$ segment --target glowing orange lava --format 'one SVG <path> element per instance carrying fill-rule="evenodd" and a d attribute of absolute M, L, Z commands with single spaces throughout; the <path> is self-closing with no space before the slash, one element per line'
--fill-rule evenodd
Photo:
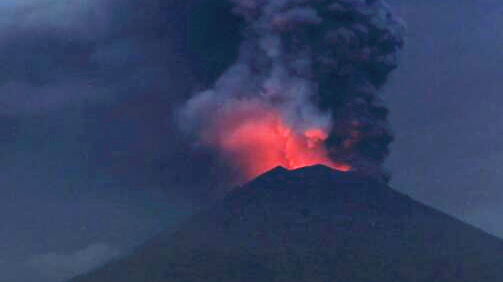
<path fill-rule="evenodd" d="M 237 166 L 244 172 L 246 178 L 250 179 L 277 166 L 282 166 L 288 169 L 293 169 L 318 164 L 322 164 L 340 171 L 347 171 L 351 169 L 349 165 L 337 163 L 329 159 L 323 142 L 329 137 L 322 129 L 314 128 L 301 132 L 296 132 L 287 126 L 276 112 L 270 109 L 253 107 L 234 108 L 218 118 L 210 135 L 207 135 L 206 141 L 219 149 Z"/>

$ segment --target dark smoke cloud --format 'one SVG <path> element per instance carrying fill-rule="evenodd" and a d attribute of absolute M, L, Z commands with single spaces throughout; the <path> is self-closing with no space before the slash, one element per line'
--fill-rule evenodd
<path fill-rule="evenodd" d="M 229 0 L 234 4 L 233 13 L 244 18 L 246 23 L 237 61 L 218 79 L 212 88 L 198 93 L 181 109 L 179 117 L 184 130 L 195 138 L 201 138 L 205 128 L 210 127 L 211 118 L 219 111 L 238 106 L 243 103 L 258 102 L 278 110 L 287 124 L 298 131 L 315 126 L 330 132 L 325 144 L 333 161 L 349 163 L 356 170 L 388 180 L 389 176 L 380 167 L 389 152 L 389 145 L 394 139 L 387 119 L 388 111 L 377 93 L 385 83 L 390 72 L 397 67 L 398 54 L 403 45 L 404 24 L 394 17 L 385 3 L 379 0 Z"/>
<path fill-rule="evenodd" d="M 9 167 L 17 152 L 26 152 L 38 146 L 32 146 L 29 140 L 57 135 L 59 139 L 78 134 L 78 150 L 88 153 L 82 165 L 93 171 L 113 169 L 114 175 L 127 176 L 137 182 L 139 178 L 154 182 L 163 182 L 169 192 L 178 190 L 200 192 L 196 187 L 205 186 L 209 177 L 206 169 L 214 160 L 208 152 L 191 152 L 179 134 L 178 128 L 171 121 L 173 107 L 186 101 L 195 90 L 209 87 L 235 59 L 241 37 L 239 31 L 243 20 L 231 13 L 232 3 L 219 0 L 81 0 L 24 0 L 20 1 L 0 1 L 0 135 L 2 166 Z M 77 142 L 66 142 L 65 149 Z M 54 163 L 55 157 L 50 155 L 49 162 Z M 138 173 L 138 169 L 143 169 L 145 173 Z M 71 156 L 66 152 L 60 155 Z"/>

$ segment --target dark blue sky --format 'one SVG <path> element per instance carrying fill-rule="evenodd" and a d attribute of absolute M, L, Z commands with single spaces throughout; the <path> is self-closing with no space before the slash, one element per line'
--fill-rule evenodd
<path fill-rule="evenodd" d="M 159 0 L 132 0 L 120 1 L 104 0 L 9 0 L 0 4 L 0 281 L 54 281 L 93 267 L 98 263 L 125 253 L 163 229 L 168 228 L 216 191 L 208 192 L 208 186 L 218 182 L 219 173 L 205 168 L 214 161 L 210 156 L 190 151 L 178 136 L 170 119 L 173 106 L 187 98 L 191 91 L 202 88 L 232 61 L 237 40 L 228 19 L 219 17 L 221 24 L 209 25 L 187 24 L 182 16 L 187 7 L 184 1 L 170 5 Z M 396 136 L 387 165 L 393 173 L 392 187 L 502 237 L 503 225 L 499 217 L 503 212 L 501 185 L 503 181 L 503 116 L 499 109 L 503 107 L 503 57 L 502 4 L 494 0 L 388 1 L 392 8 L 405 19 L 408 27 L 407 41 L 400 65 L 383 91 L 384 98 L 391 111 L 391 120 Z M 194 34 L 205 29 L 223 31 L 203 36 Z M 213 11 L 200 21 L 213 22 L 217 11 Z M 196 9 L 194 18 L 206 14 Z"/>
<path fill-rule="evenodd" d="M 406 4 L 395 0 L 388 0 L 389 4 L 405 19 L 408 25 L 407 45 L 403 53 L 401 63 L 385 91 L 386 101 L 391 110 L 391 122 L 395 130 L 396 138 L 388 164 L 393 172 L 393 187 L 409 194 L 418 199 L 466 220 L 491 232 L 503 237 L 503 226 L 498 219 L 502 213 L 503 194 L 501 187 L 503 180 L 503 146 L 501 142 L 503 134 L 503 116 L 501 112 L 503 81 L 499 78 L 503 73 L 503 51 L 500 47 L 503 42 L 503 21 L 500 16 L 503 6 L 499 1 L 410 1 Z"/>

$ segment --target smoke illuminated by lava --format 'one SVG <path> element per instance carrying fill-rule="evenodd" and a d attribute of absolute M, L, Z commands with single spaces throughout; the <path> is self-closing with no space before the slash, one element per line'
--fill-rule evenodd
<path fill-rule="evenodd" d="M 233 167 L 237 167 L 246 178 L 250 178 L 276 166 L 281 166 L 292 169 L 315 164 L 323 164 L 342 171 L 359 171 L 385 181 L 389 179 L 381 165 L 389 153 L 388 147 L 393 138 L 387 119 L 388 111 L 378 96 L 378 91 L 385 83 L 389 73 L 397 66 L 399 50 L 403 47 L 403 24 L 393 16 L 388 7 L 382 0 L 363 1 L 333 0 L 228 0 L 234 4 L 233 13 L 242 17 L 246 24 L 237 60 L 219 77 L 212 88 L 195 94 L 179 111 L 178 120 L 182 129 L 196 143 L 217 150 Z"/>
<path fill-rule="evenodd" d="M 226 111 L 221 112 L 215 117 L 213 126 L 207 128 L 202 139 L 205 144 L 219 149 L 230 162 L 242 171 L 246 179 L 250 179 L 277 166 L 281 166 L 288 169 L 293 169 L 318 164 L 322 164 L 337 170 L 344 171 L 349 171 L 351 166 L 335 162 L 328 157 L 324 142 L 329 135 L 321 128 L 310 128 L 299 132 L 285 123 L 274 109 L 249 103 L 243 104 Z"/>

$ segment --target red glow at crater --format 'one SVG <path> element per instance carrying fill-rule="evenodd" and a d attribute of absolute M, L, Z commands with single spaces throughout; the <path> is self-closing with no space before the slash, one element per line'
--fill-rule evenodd
<path fill-rule="evenodd" d="M 234 108 L 227 111 L 220 112 L 220 116 L 216 119 L 213 128 L 205 134 L 205 142 L 219 149 L 235 165 L 243 172 L 246 178 L 250 179 L 275 167 L 282 166 L 288 169 L 294 169 L 317 164 L 322 164 L 340 171 L 348 171 L 352 168 L 347 164 L 333 162 L 328 156 L 324 143 L 328 136 L 321 128 L 311 128 L 302 132 L 298 132 L 289 127 L 274 110 L 261 107 L 249 106 Z"/>

